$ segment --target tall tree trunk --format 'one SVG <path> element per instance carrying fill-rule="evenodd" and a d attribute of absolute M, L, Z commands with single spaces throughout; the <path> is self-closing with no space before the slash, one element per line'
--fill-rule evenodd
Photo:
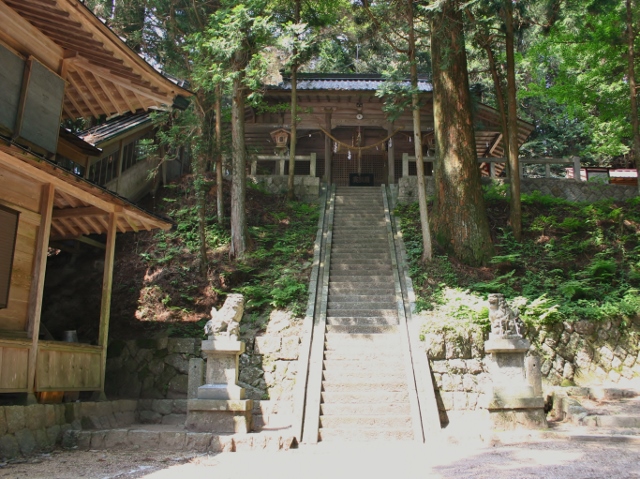
<path fill-rule="evenodd" d="M 505 0 L 506 49 L 507 65 L 507 93 L 508 115 L 508 160 L 510 176 L 510 222 L 513 234 L 516 241 L 521 241 L 522 237 L 522 230 L 519 163 L 518 154 L 518 135 L 515 72 L 514 45 L 513 10 L 512 0 Z"/>
<path fill-rule="evenodd" d="M 437 159 L 436 166 L 436 219 L 434 223 L 437 241 L 463 262 L 476 265 L 484 263 L 493 255 L 493 249 L 480 181 L 472 117 L 463 29 L 462 15 L 457 0 L 447 0 L 431 20 L 431 48 L 433 75 L 433 104 Z"/>
<path fill-rule="evenodd" d="M 423 247 L 422 262 L 432 261 L 432 246 L 426 196 L 426 188 L 424 176 L 424 170 L 422 140 L 417 67 L 415 56 L 416 46 L 413 11 L 413 0 L 407 0 L 409 27 L 408 48 L 409 52 L 410 70 L 412 89 L 412 110 L 416 164 L 418 192 L 418 197 L 423 243 Z"/>
<path fill-rule="evenodd" d="M 638 112 L 636 83 L 635 72 L 635 51 L 634 47 L 635 37 L 633 18 L 632 0 L 626 0 L 626 17 L 628 45 L 628 73 L 630 93 L 631 109 L 631 121 L 633 132 L 633 143 L 632 154 L 637 171 L 638 189 L 640 195 L 640 134 Z"/>
<path fill-rule="evenodd" d="M 294 200 L 295 198 L 294 186 L 295 166 L 295 160 L 297 136 L 297 66 L 292 66 L 291 79 L 291 117 L 290 140 L 289 163 L 287 196 L 288 200 Z"/>
<path fill-rule="evenodd" d="M 222 170 L 223 166 L 222 161 L 222 110 L 221 105 L 222 89 L 221 85 L 217 85 L 216 89 L 215 112 L 216 159 L 216 174 L 217 196 L 217 220 L 219 224 L 222 224 L 224 219 L 223 184 L 223 177 Z"/>
<path fill-rule="evenodd" d="M 295 171 L 295 160 L 297 136 L 297 80 L 298 60 L 297 58 L 298 50 L 294 43 L 293 52 L 293 64 L 291 70 L 291 126 L 290 147 L 289 160 L 288 183 L 287 197 L 290 201 L 295 199 L 294 183 Z M 300 0 L 295 0 L 294 5 L 295 11 L 294 16 L 294 20 L 297 25 L 300 21 Z"/>
<path fill-rule="evenodd" d="M 198 212 L 198 232 L 200 247 L 200 274 L 206 279 L 208 263 L 207 249 L 206 232 L 206 200 L 205 181 L 206 159 L 202 154 L 198 154 L 196 161 L 195 187 L 196 193 L 196 201 Z"/>
<path fill-rule="evenodd" d="M 234 258 L 241 258 L 249 247 L 249 241 L 245 209 L 246 189 L 246 153 L 244 141 L 244 107 L 245 103 L 243 81 L 244 75 L 242 70 L 237 72 L 233 82 L 232 105 L 232 176 L 231 199 L 231 237 L 230 256 Z"/>

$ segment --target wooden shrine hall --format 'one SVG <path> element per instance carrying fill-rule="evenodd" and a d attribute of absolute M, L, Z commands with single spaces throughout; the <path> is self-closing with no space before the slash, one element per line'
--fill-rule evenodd
<path fill-rule="evenodd" d="M 78 0 L 0 0 L 0 167 L 0 393 L 27 393 L 27 402 L 35 401 L 36 394 L 65 391 L 92 391 L 103 394 L 109 324 L 115 241 L 117 233 L 171 228 L 171 222 L 141 209 L 63 166 L 67 160 L 84 167 L 102 152 L 60 128 L 61 120 L 83 117 L 107 117 L 122 113 L 171 108 L 177 98 L 191 94 L 160 74 L 130 49 Z M 63 342 L 60 337 L 44 340 L 41 333 L 41 312 L 47 259 L 52 241 L 75 240 L 94 241 L 88 235 L 103 235 L 104 261 L 100 317 L 85 319 L 95 323 L 98 336 L 85 343 Z"/>
<path fill-rule="evenodd" d="M 394 121 L 390 121 L 383 109 L 384 99 L 375 94 L 385 81 L 380 75 L 366 74 L 299 74 L 297 87 L 299 114 L 296 154 L 302 157 L 315 154 L 316 162 L 316 175 L 326 182 L 347 186 L 354 174 L 367 175 L 373 179 L 373 185 L 395 184 L 402 175 L 402 154 L 414 155 L 412 114 L 408 108 Z M 264 98 L 269 107 L 263 112 L 253 110 L 246 116 L 245 139 L 251 153 L 258 157 L 277 154 L 282 150 L 275 143 L 290 130 L 291 119 L 290 112 L 291 82 L 286 76 L 280 84 L 266 87 Z M 474 114 L 477 153 L 479 158 L 486 157 L 500 158 L 505 156 L 499 111 L 477 102 Z M 432 86 L 427 80 L 419 80 L 422 102 L 421 112 L 424 152 L 427 157 L 435 156 L 433 132 Z M 535 127 L 519 119 L 518 137 L 521 145 Z M 310 175 L 309 162 L 296 162 L 296 175 Z M 263 161 L 256 174 L 276 174 L 273 166 Z M 409 167 L 409 175 L 415 175 L 415 161 Z M 426 174 L 431 174 L 431 162 L 424 165 Z"/>

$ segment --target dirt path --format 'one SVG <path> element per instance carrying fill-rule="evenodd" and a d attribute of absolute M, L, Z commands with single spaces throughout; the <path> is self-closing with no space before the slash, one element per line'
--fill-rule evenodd
<path fill-rule="evenodd" d="M 377 444 L 325 444 L 303 447 L 297 450 L 274 452 L 254 451 L 218 454 L 213 456 L 172 455 L 168 453 L 119 451 L 107 452 L 61 451 L 35 458 L 28 462 L 3 465 L 0 469 L 0 478 L 25 479 L 69 479 L 73 478 L 108 479 L 185 479 L 236 479 L 240 477 L 259 477 L 267 479 L 320 478 L 327 479 L 350 478 L 485 478 L 489 479 L 542 478 L 584 479 L 591 478 L 640 478 L 640 447 L 638 443 L 582 442 L 563 440 L 536 440 L 512 445 L 481 446 L 476 444 L 422 446 L 411 443 Z"/>

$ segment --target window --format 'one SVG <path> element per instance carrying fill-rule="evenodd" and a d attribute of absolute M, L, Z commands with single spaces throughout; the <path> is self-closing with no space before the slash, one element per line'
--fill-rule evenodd
<path fill-rule="evenodd" d="M 18 224 L 19 212 L 4 207 L 0 205 L 0 309 L 7 308 L 11 278 L 11 274 Z"/>

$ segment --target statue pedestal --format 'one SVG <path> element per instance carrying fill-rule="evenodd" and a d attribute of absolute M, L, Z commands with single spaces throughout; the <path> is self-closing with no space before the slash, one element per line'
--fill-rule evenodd
<path fill-rule="evenodd" d="M 188 399 L 186 427 L 191 431 L 204 432 L 233 433 L 246 433 L 250 431 L 252 426 L 252 417 L 253 401 L 245 398 L 245 390 L 237 385 L 239 356 L 245 351 L 245 344 L 232 337 L 217 336 L 202 342 L 202 351 L 207 355 L 207 363 L 205 379 L 206 384 L 199 387 L 197 391 L 197 399 Z"/>
<path fill-rule="evenodd" d="M 488 368 L 493 384 L 492 389 L 485 394 L 485 406 L 489 412 L 492 428 L 497 429 L 542 428 L 547 427 L 543 398 L 534 394 L 534 390 L 527 381 L 525 371 L 525 356 L 531 344 L 519 335 L 498 335 L 490 334 L 490 339 L 485 342 L 485 351 L 488 355 Z"/>

